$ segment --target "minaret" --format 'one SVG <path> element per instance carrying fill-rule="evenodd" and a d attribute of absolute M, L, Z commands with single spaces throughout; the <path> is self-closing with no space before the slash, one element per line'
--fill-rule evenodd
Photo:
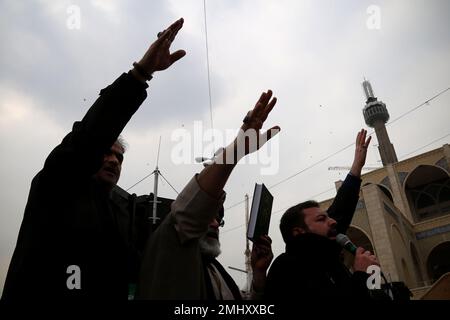
<path fill-rule="evenodd" d="M 385 105 L 382 101 L 378 101 L 374 94 L 370 83 L 367 79 L 363 81 L 362 86 L 367 99 L 365 107 L 363 109 L 364 118 L 367 125 L 375 129 L 376 134 L 379 145 L 378 147 L 383 166 L 398 162 L 394 147 L 390 140 L 386 129 L 385 124 L 389 119 L 389 114 Z"/>

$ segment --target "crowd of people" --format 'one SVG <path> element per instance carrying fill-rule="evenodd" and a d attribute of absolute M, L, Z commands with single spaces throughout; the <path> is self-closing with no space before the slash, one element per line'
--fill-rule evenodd
<path fill-rule="evenodd" d="M 183 19 L 179 19 L 158 35 L 140 61 L 133 63 L 133 68 L 104 89 L 82 120 L 74 123 L 72 130 L 50 154 L 39 173 L 33 178 L 15 250 L 9 268 L 2 296 L 3 300 L 44 299 L 51 297 L 61 299 L 105 299 L 128 300 L 130 291 L 130 283 L 138 282 L 133 295 L 134 299 L 205 300 L 242 300 L 243 296 L 235 282 L 216 258 L 220 255 L 219 227 L 223 226 L 225 193 L 223 189 L 238 161 L 257 150 L 280 131 L 278 125 L 262 133 L 262 126 L 277 102 L 271 90 L 262 93 L 252 110 L 248 111 L 234 141 L 215 155 L 212 163 L 191 179 L 172 204 L 171 211 L 149 238 L 143 252 L 137 250 L 129 235 L 133 230 L 129 215 L 111 199 L 111 191 L 119 180 L 126 146 L 120 138 L 121 132 L 147 96 L 148 83 L 154 73 L 167 69 L 187 54 L 183 49 L 170 53 L 171 45 L 183 24 Z M 358 247 L 351 272 L 340 260 L 341 247 L 335 241 L 337 233 L 345 233 L 350 224 L 358 201 L 361 182 L 361 170 L 364 165 L 370 138 L 364 129 L 357 133 L 354 162 L 333 203 L 326 211 L 321 210 L 317 202 L 309 200 L 296 205 L 287 210 L 281 218 L 280 229 L 287 250 L 273 261 L 270 236 L 265 235 L 255 241 L 251 252 L 252 281 L 250 299 L 287 300 L 347 297 L 370 300 L 366 270 L 371 265 L 378 265 L 377 258 L 370 252 Z"/>

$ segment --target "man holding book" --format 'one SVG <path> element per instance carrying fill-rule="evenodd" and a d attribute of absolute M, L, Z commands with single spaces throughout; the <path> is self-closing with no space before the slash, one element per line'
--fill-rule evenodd
<path fill-rule="evenodd" d="M 350 172 L 339 189 L 333 203 L 326 212 L 321 210 L 318 203 L 314 201 L 306 201 L 288 209 L 281 218 L 280 229 L 286 245 L 286 252 L 277 257 L 272 265 L 268 274 L 264 298 L 276 300 L 321 299 L 353 299 L 357 300 L 370 298 L 366 283 L 368 276 L 366 270 L 371 265 L 378 265 L 376 258 L 372 253 L 361 248 L 357 249 L 353 266 L 353 274 L 348 270 L 340 260 L 341 247 L 336 243 L 336 236 L 340 233 L 345 233 L 351 222 L 358 201 L 361 181 L 360 177 L 362 168 L 365 163 L 367 151 L 371 138 L 366 139 L 367 132 L 363 129 L 357 135 L 354 161 Z"/>
<path fill-rule="evenodd" d="M 272 92 L 269 90 L 261 95 L 253 110 L 248 113 L 235 140 L 227 147 L 222 149 L 216 156 L 213 162 L 192 178 L 173 203 L 169 214 L 148 241 L 144 256 L 136 295 L 136 299 L 199 300 L 242 300 L 238 287 L 225 270 L 215 258 L 220 254 L 219 239 L 219 228 L 223 221 L 223 204 L 225 196 L 223 189 L 237 162 L 246 155 L 257 150 L 267 141 L 279 132 L 280 128 L 276 126 L 261 135 L 260 131 L 265 120 L 276 103 L 276 98 L 272 98 Z M 261 292 L 265 284 L 266 272 L 273 257 L 270 237 L 261 237 L 255 245 L 252 254 L 253 280 L 253 290 Z"/>

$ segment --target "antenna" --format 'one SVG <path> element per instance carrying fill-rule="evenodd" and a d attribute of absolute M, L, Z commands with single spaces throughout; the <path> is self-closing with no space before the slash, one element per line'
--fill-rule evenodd
<path fill-rule="evenodd" d="M 247 271 L 242 269 L 231 266 L 229 266 L 227 267 L 233 270 L 239 271 L 243 273 L 247 273 Z"/>
<path fill-rule="evenodd" d="M 214 132 L 213 115 L 212 106 L 211 87 L 210 68 L 209 56 L 208 37 L 207 17 L 206 0 L 204 0 L 203 3 L 204 18 L 205 36 L 206 59 L 207 69 L 208 93 L 209 101 L 210 116 L 211 128 Z M 212 142 L 215 149 L 215 146 L 214 133 L 213 132 L 212 138 Z"/>
<path fill-rule="evenodd" d="M 158 219 L 160 219 L 157 215 L 158 192 L 158 180 L 160 172 L 158 166 L 159 162 L 159 158 L 161 142 L 161 137 L 160 135 L 158 150 L 157 156 L 156 167 L 153 173 L 154 173 L 154 183 L 153 202 L 153 207 L 152 216 L 150 219 L 152 220 L 152 224 L 155 225 L 156 224 Z"/>
<path fill-rule="evenodd" d="M 338 170 L 336 171 L 343 170 L 351 170 L 351 166 L 332 166 L 328 167 L 329 172 L 331 170 Z M 381 168 L 383 167 L 373 166 L 366 166 L 362 168 L 362 171 L 376 170 Z"/>
<path fill-rule="evenodd" d="M 160 151 L 161 141 L 161 137 L 160 135 L 159 142 L 159 143 L 157 155 L 156 167 L 158 170 L 159 159 Z"/>
<path fill-rule="evenodd" d="M 369 100 L 371 98 L 375 98 L 372 87 L 369 81 L 364 78 L 365 79 L 362 84 L 365 95 L 367 100 Z"/>

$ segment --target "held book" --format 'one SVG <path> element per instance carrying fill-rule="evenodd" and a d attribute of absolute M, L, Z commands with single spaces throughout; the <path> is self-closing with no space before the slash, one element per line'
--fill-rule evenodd
<path fill-rule="evenodd" d="M 272 209 L 273 199 L 272 195 L 269 191 L 264 184 L 255 184 L 255 186 L 249 220 L 247 234 L 247 238 L 252 241 L 258 240 L 261 235 L 267 235 L 269 228 Z"/>

